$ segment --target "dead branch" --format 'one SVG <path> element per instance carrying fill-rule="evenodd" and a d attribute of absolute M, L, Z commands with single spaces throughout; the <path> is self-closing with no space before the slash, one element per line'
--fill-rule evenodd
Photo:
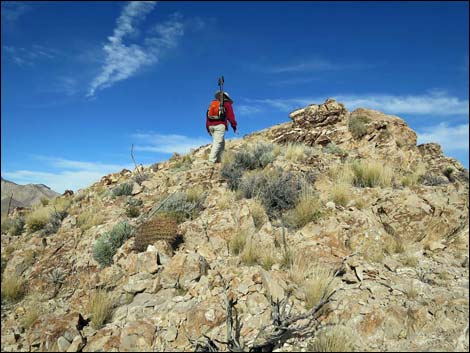
<path fill-rule="evenodd" d="M 142 176 L 142 174 L 141 174 L 137 164 L 134 157 L 133 148 L 133 143 L 131 146 L 131 156 L 133 161 L 135 165 L 135 167 L 140 176 Z"/>

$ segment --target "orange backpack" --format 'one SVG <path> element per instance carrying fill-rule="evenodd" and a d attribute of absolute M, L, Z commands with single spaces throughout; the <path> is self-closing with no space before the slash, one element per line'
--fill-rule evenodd
<path fill-rule="evenodd" d="M 220 101 L 218 100 L 213 100 L 210 104 L 207 114 L 208 119 L 211 120 L 223 120 L 223 117 L 219 117 L 219 111 Z"/>

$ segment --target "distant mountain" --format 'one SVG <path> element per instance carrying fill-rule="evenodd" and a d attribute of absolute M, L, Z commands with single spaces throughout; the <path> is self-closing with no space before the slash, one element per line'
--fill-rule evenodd
<path fill-rule="evenodd" d="M 43 184 L 35 184 L 19 185 L 13 182 L 7 180 L 1 177 L 1 213 L 7 213 L 10 197 L 13 193 L 13 197 L 11 203 L 11 210 L 15 207 L 28 207 L 40 202 L 41 198 L 45 198 L 52 199 L 60 194 L 52 190 L 47 186 Z"/>

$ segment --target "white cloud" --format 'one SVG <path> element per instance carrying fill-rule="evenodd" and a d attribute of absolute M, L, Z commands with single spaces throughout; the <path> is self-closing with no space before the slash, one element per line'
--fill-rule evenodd
<path fill-rule="evenodd" d="M 165 22 L 155 26 L 146 34 L 148 35 L 144 40 L 145 46 L 134 43 L 125 44 L 124 41 L 135 40 L 139 32 L 137 26 L 155 6 L 156 2 L 152 1 L 133 1 L 126 5 L 117 21 L 117 25 L 112 36 L 108 38 L 108 42 L 104 45 L 103 49 L 106 55 L 105 62 L 99 74 L 91 83 L 87 96 L 91 97 L 95 94 L 97 90 L 109 87 L 119 81 L 124 80 L 132 76 L 138 72 L 140 68 L 157 63 L 162 54 L 177 45 L 179 39 L 183 34 L 183 24 L 178 14 L 173 15 Z"/>
<path fill-rule="evenodd" d="M 253 108 L 262 109 L 274 108 L 283 111 L 290 111 L 311 104 L 316 104 L 323 103 L 327 97 L 331 97 L 344 104 L 350 111 L 360 107 L 379 110 L 389 114 L 405 114 L 428 115 L 442 116 L 457 115 L 468 115 L 469 111 L 469 101 L 455 97 L 449 96 L 446 92 L 440 91 L 434 91 L 419 95 L 405 95 L 401 96 L 395 95 L 376 94 L 348 95 L 343 94 L 320 97 L 304 97 L 284 99 L 251 99 L 245 98 L 244 101 L 251 104 Z"/>
<path fill-rule="evenodd" d="M 444 122 L 437 125 L 420 128 L 417 133 L 418 137 L 418 144 L 433 142 L 440 144 L 445 151 L 454 151 L 458 150 L 469 151 L 469 123 L 454 126 L 450 126 Z"/>
<path fill-rule="evenodd" d="M 190 137 L 181 135 L 173 134 L 166 135 L 150 133 L 151 134 L 136 134 L 131 135 L 145 145 L 136 145 L 135 150 L 163 153 L 188 153 L 191 148 L 196 148 L 202 145 L 205 145 L 211 142 L 211 138 L 201 137 Z"/>
<path fill-rule="evenodd" d="M 40 45 L 35 44 L 27 48 L 4 45 L 2 48 L 5 53 L 7 58 L 12 60 L 16 64 L 20 66 L 33 66 L 37 62 L 43 60 L 49 60 L 57 58 L 60 54 L 57 50 Z"/>
<path fill-rule="evenodd" d="M 102 176 L 112 173 L 118 172 L 125 168 L 132 170 L 133 164 L 122 165 L 112 164 L 105 164 L 98 162 L 91 162 L 77 161 L 53 157 L 36 156 L 36 158 L 42 160 L 49 169 L 55 169 L 58 171 L 49 172 L 30 170 L 20 170 L 1 173 L 5 178 L 19 184 L 26 184 L 30 183 L 37 184 L 44 184 L 48 186 L 53 190 L 62 193 L 67 189 L 76 190 L 86 187 L 100 180 Z"/>
<path fill-rule="evenodd" d="M 262 112 L 262 109 L 259 107 L 247 105 L 239 105 L 236 109 L 238 114 L 243 116 L 252 115 Z"/>

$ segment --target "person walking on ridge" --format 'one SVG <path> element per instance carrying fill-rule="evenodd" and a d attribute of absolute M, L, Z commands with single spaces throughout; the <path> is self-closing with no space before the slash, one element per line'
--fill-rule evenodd
<path fill-rule="evenodd" d="M 228 131 L 227 119 L 229 121 L 234 132 L 237 133 L 237 124 L 232 106 L 233 101 L 228 93 L 221 89 L 215 93 L 215 99 L 212 101 L 206 114 L 206 128 L 208 132 L 212 137 L 212 148 L 209 157 L 209 163 L 212 164 L 221 162 L 221 160 L 225 145 L 225 131 Z M 224 95 L 220 95 L 222 91 Z M 219 109 L 222 105 L 223 109 Z M 223 83 L 223 77 L 222 79 L 222 85 Z"/>

